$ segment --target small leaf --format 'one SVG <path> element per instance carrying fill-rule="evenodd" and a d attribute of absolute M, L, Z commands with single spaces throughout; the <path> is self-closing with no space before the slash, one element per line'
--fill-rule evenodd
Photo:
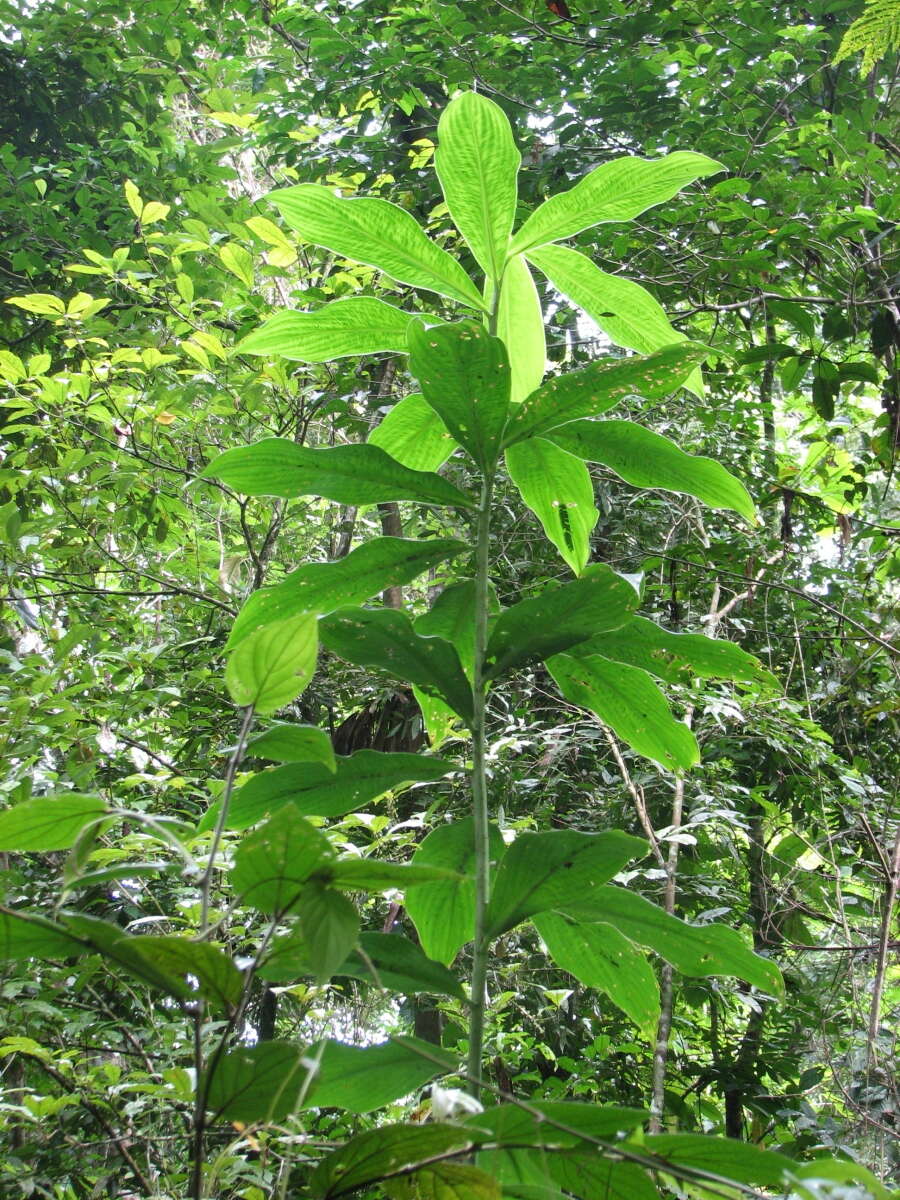
<path fill-rule="evenodd" d="M 254 286 L 253 260 L 252 255 L 244 247 L 234 242 L 228 242 L 218 249 L 219 257 L 224 267 L 250 288 Z"/>
<path fill-rule="evenodd" d="M 309 1178 L 310 1195 L 316 1200 L 335 1200 L 388 1177 L 396 1176 L 451 1152 L 465 1153 L 476 1144 L 482 1135 L 458 1125 L 432 1123 L 386 1125 L 357 1134 L 321 1160 Z"/>
<path fill-rule="evenodd" d="M 374 504 L 388 501 L 415 500 L 431 504 L 473 507 L 473 502 L 449 482 L 432 473 L 408 470 L 375 445 L 349 445 L 312 449 L 281 438 L 268 438 L 247 447 L 237 447 L 221 454 L 201 472 L 200 478 L 216 478 L 245 495 L 291 498 L 312 495 L 350 505 Z"/>
<path fill-rule="evenodd" d="M 239 353 L 259 355 L 277 355 L 289 360 L 310 363 L 325 362 L 348 356 L 366 355 L 386 351 L 406 353 L 409 315 L 388 304 L 374 298 L 354 297 L 332 302 L 313 312 L 285 310 L 278 312 L 240 342 L 236 348 Z"/>
<path fill-rule="evenodd" d="M 516 405 L 541 385 L 546 368 L 546 343 L 544 322 L 540 299 L 528 266 L 523 256 L 515 255 L 509 258 L 504 272 L 497 315 L 497 333 L 506 346 L 511 366 L 511 401 Z"/>
<path fill-rule="evenodd" d="M 589 538 L 599 516 L 595 507 L 593 484 L 587 468 L 583 462 L 543 438 L 535 438 L 510 447 L 506 452 L 506 465 L 510 476 L 528 507 L 539 519 L 547 536 L 577 576 L 584 569 L 590 554 Z"/>
<path fill-rule="evenodd" d="M 359 932 L 359 916 L 355 905 L 339 891 L 315 883 L 304 888 L 299 907 L 300 925 L 305 943 L 310 970 L 318 984 L 323 984 L 331 978 L 357 943 Z"/>
<path fill-rule="evenodd" d="M 343 559 L 329 563 L 310 563 L 288 574 L 281 583 L 254 592 L 243 606 L 233 626 L 225 649 L 232 649 L 257 628 L 303 613 L 324 614 L 345 606 L 359 604 L 388 587 L 404 585 L 433 566 L 468 549 L 465 543 L 454 539 L 434 538 L 420 540 L 380 537 L 359 546 Z"/>
<path fill-rule="evenodd" d="M 594 834 L 565 830 L 554 830 L 547 833 L 522 833 L 506 852 L 496 873 L 486 920 L 486 936 L 495 938 L 534 914 L 558 908 L 563 901 L 576 897 L 583 899 L 589 897 L 629 861 L 646 853 L 646 842 L 617 830 Z"/>
<path fill-rule="evenodd" d="M 348 608 L 339 610 L 322 619 L 320 628 L 323 646 L 354 664 L 378 668 L 416 685 L 427 694 L 443 700 L 468 723 L 472 718 L 472 691 L 463 671 L 456 649 L 442 638 L 421 636 L 415 632 L 406 614 L 394 609 L 371 609 Z"/>
<path fill-rule="evenodd" d="M 396 403 L 369 436 L 366 443 L 378 446 L 403 465 L 417 471 L 437 471 L 459 446 L 437 414 L 421 393 L 413 393 Z"/>
<path fill-rule="evenodd" d="M 694 496 L 709 507 L 736 511 L 753 523 L 756 519 L 755 508 L 746 488 L 718 462 L 711 458 L 687 454 L 671 441 L 630 421 L 621 420 L 580 420 L 562 426 L 547 435 L 554 443 L 575 456 L 606 465 L 625 481 L 637 487 L 659 489 Z"/>
<path fill-rule="evenodd" d="M 325 731 L 313 726 L 279 723 L 253 738 L 247 745 L 247 755 L 283 763 L 300 762 L 312 762 L 321 764 L 333 772 L 337 770 L 331 739 Z"/>
<path fill-rule="evenodd" d="M 637 752 L 673 771 L 685 770 L 699 762 L 699 750 L 694 736 L 688 726 L 673 717 L 664 695 L 645 671 L 579 649 L 572 654 L 559 655 L 547 661 L 547 666 L 564 697 L 572 703 L 589 709 Z"/>
<path fill-rule="evenodd" d="M 409 329 L 410 370 L 419 381 L 425 398 L 452 436 L 483 467 L 493 467 L 498 458 L 509 406 L 510 390 L 510 369 L 504 344 L 472 320 L 425 327 L 423 322 L 411 322 Z"/>
<path fill-rule="evenodd" d="M 355 261 L 377 268 L 399 282 L 433 291 L 480 310 L 485 306 L 476 289 L 456 260 L 431 241 L 409 213 L 385 200 L 370 197 L 354 198 L 338 197 L 329 187 L 307 183 L 275 191 L 269 197 L 279 210 L 287 224 L 306 240 Z"/>
<path fill-rule="evenodd" d="M 74 793 L 64 793 L 57 796 L 46 796 L 23 801 L 0 812 L 0 851 L 14 852 L 51 851 L 67 849 L 73 846 L 79 835 L 86 826 L 101 819 L 106 811 L 104 802 L 99 797 Z"/>
<path fill-rule="evenodd" d="M 600 223 L 631 220 L 647 209 L 670 199 L 681 189 L 698 178 L 724 171 L 723 166 L 701 154 L 685 151 L 676 151 L 654 161 L 628 156 L 613 160 L 596 168 L 570 189 L 550 197 L 528 219 L 513 238 L 510 253 L 526 252 L 533 247 L 562 240 Z"/>
<path fill-rule="evenodd" d="M 125 197 L 134 216 L 140 220 L 144 205 L 137 187 L 130 179 L 125 181 L 124 186 Z"/>
<path fill-rule="evenodd" d="M 327 837 L 302 817 L 293 805 L 285 805 L 258 829 L 246 836 L 237 848 L 230 876 L 232 885 L 241 904 L 267 913 L 282 914 L 298 907 L 308 879 L 316 873 L 332 867 L 336 859 Z"/>
<path fill-rule="evenodd" d="M 254 631 L 230 654 L 225 675 L 229 692 L 234 702 L 241 706 L 253 706 L 258 713 L 265 715 L 273 712 L 296 699 L 309 683 L 315 671 L 317 654 L 317 621 L 314 615 L 302 614 L 286 620 L 277 621 Z"/>
<path fill-rule="evenodd" d="M 493 625 L 486 652 L 487 678 L 492 679 L 519 666 L 559 653 L 591 638 L 597 633 L 618 628 L 630 620 L 638 599 L 630 584 L 604 564 L 597 564 L 579 579 L 555 588 L 547 588 L 538 596 L 524 600 L 502 612 Z"/>

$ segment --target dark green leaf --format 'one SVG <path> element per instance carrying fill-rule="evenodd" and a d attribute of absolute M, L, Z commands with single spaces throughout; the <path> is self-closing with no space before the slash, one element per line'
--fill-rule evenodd
<path fill-rule="evenodd" d="M 336 1041 L 326 1041 L 320 1060 L 312 1100 L 316 1107 L 335 1107 L 358 1114 L 370 1112 L 414 1091 L 435 1077 L 456 1070 L 458 1065 L 456 1057 L 427 1042 L 411 1037 L 397 1038 L 381 1044 L 362 1047 L 342 1044 Z"/>
<path fill-rule="evenodd" d="M 318 884 L 309 884 L 303 891 L 299 909 L 299 922 L 306 945 L 309 967 L 317 983 L 322 984 L 330 979 L 357 943 L 359 931 L 359 916 L 354 904 L 340 892 Z"/>
<path fill-rule="evenodd" d="M 639 1128 L 648 1118 L 648 1111 L 569 1101 L 539 1101 L 530 1101 L 527 1110 L 510 1103 L 486 1107 L 483 1112 L 466 1117 L 466 1127 L 478 1129 L 497 1142 L 528 1145 L 535 1147 L 571 1147 L 579 1144 L 582 1136 L 603 1140 L 614 1140 L 619 1135 Z"/>
<path fill-rule="evenodd" d="M 730 1138 L 711 1137 L 698 1134 L 658 1134 L 645 1137 L 643 1149 L 668 1163 L 713 1173 L 722 1179 L 781 1190 L 796 1165 L 794 1161 L 776 1152 Z"/>
<path fill-rule="evenodd" d="M 420 947 L 402 935 L 365 932 L 360 935 L 359 950 L 353 952 L 336 973 L 372 983 L 377 986 L 411 995 L 424 992 L 432 994 L 452 996 L 464 1001 L 465 994 L 459 981 L 445 966 L 427 957 Z"/>
<path fill-rule="evenodd" d="M 82 942 L 71 935 L 62 927 L 37 913 L 12 911 L 4 909 L 0 911 L 0 961 L 17 961 L 31 958 L 64 959 L 86 953 L 86 948 Z"/>
<path fill-rule="evenodd" d="M 475 615 L 475 581 L 470 579 L 453 584 L 443 589 L 428 612 L 415 619 L 414 626 L 417 633 L 427 637 L 439 637 L 451 643 L 456 649 L 467 677 L 471 680 L 474 662 Z M 495 594 L 491 587 L 488 601 L 490 613 L 495 613 L 500 609 Z"/>
<path fill-rule="evenodd" d="M 501 1190 L 499 1181 L 489 1174 L 476 1167 L 449 1162 L 440 1162 L 388 1181 L 381 1186 L 393 1200 L 501 1200 Z"/>
<path fill-rule="evenodd" d="M 320 764 L 334 772 L 336 765 L 331 739 L 325 731 L 314 726 L 279 723 L 259 734 L 248 743 L 247 752 L 249 756 L 285 763 L 296 762 L 312 762 Z"/>
<path fill-rule="evenodd" d="M 578 1152 L 567 1152 L 548 1156 L 548 1169 L 553 1180 L 568 1194 L 581 1197 L 589 1197 L 593 1200 L 659 1200 L 660 1193 L 649 1175 L 641 1167 L 625 1162 L 618 1162 L 595 1151 L 585 1150 Z"/>
<path fill-rule="evenodd" d="M 387 1125 L 358 1134 L 323 1159 L 312 1173 L 309 1183 L 310 1194 L 317 1200 L 334 1200 L 385 1178 L 397 1175 L 452 1152 L 465 1152 L 476 1144 L 478 1135 L 458 1125 L 432 1123 Z"/>
<path fill-rule="evenodd" d="M 269 1041 L 250 1047 L 241 1047 L 213 1058 L 206 1079 L 206 1107 L 218 1117 L 245 1123 L 263 1123 L 282 1120 L 300 1107 L 302 1096 L 314 1077 L 315 1063 L 311 1057 L 305 1057 L 300 1047 L 293 1043 Z"/>
<path fill-rule="evenodd" d="M 241 904 L 269 913 L 285 913 L 298 906 L 306 883 L 315 873 L 326 870 L 334 864 L 335 856 L 325 835 L 300 816 L 294 805 L 286 804 L 258 829 L 246 836 L 238 847 L 231 872 L 231 881 Z"/>

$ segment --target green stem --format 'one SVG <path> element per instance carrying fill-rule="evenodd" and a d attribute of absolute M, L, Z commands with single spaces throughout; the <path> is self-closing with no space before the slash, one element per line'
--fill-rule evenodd
<path fill-rule="evenodd" d="M 485 758 L 486 754 L 485 722 L 486 688 L 484 673 L 489 604 L 489 548 L 491 507 L 493 488 L 493 471 L 488 471 L 483 478 L 477 526 L 475 593 L 475 634 L 473 678 L 472 775 L 476 893 L 473 966 L 471 984 L 468 1069 L 469 1091 L 477 1099 L 481 1086 L 486 984 L 489 942 L 485 934 L 487 905 L 490 897 L 489 817 Z"/>

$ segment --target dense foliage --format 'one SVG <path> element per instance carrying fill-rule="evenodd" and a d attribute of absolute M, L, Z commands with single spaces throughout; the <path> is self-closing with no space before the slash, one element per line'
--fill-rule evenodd
<path fill-rule="evenodd" d="M 900 424 L 895 4 L 628 3 L 179 3 L 76 2 L 3 9 L 0 225 L 3 563 L 2 1058 L 0 1193 L 44 1196 L 478 1198 L 775 1191 L 882 1195 L 897 1185 L 900 837 L 896 614 L 900 560 L 895 466 Z"/>

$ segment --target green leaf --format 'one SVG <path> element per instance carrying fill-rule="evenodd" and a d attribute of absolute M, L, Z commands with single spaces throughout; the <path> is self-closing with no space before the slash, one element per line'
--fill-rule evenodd
<path fill-rule="evenodd" d="M 102 818 L 105 812 L 105 804 L 99 797 L 74 793 L 64 793 L 57 796 L 46 796 L 23 801 L 0 812 L 0 851 L 9 852 L 55 851 L 71 848 L 84 828 Z"/>
<path fill-rule="evenodd" d="M 515 254 L 507 263 L 503 278 L 497 315 L 497 333 L 506 346 L 511 366 L 511 402 L 518 403 L 541 385 L 546 368 L 546 344 L 544 322 L 540 300 L 531 273 L 523 256 Z"/>
<path fill-rule="evenodd" d="M 423 949 L 429 958 L 448 966 L 452 963 L 459 949 L 473 938 L 475 911 L 475 885 L 473 877 L 475 864 L 474 827 L 472 817 L 450 824 L 439 826 L 428 834 L 417 847 L 412 864 L 434 866 L 458 872 L 462 880 L 409 888 L 405 896 L 405 907 L 416 928 Z M 503 858 L 504 842 L 496 826 L 490 825 L 490 859 L 495 866 Z"/>
<path fill-rule="evenodd" d="M 318 984 L 323 984 L 333 976 L 357 943 L 359 932 L 359 916 L 355 905 L 340 892 L 317 884 L 311 884 L 304 889 L 299 907 L 300 926 L 306 946 L 310 970 Z"/>
<path fill-rule="evenodd" d="M 487 668 L 486 677 L 492 679 L 519 666 L 559 653 L 591 638 L 599 632 L 615 629 L 629 621 L 639 599 L 632 586 L 604 564 L 596 564 L 580 578 L 555 588 L 546 588 L 540 595 L 522 601 L 502 612 L 493 626 L 486 651 Z"/>
<path fill-rule="evenodd" d="M 530 252 L 527 257 L 547 278 L 554 287 L 588 315 L 614 344 L 646 354 L 685 339 L 670 323 L 661 305 L 645 288 L 631 280 L 604 272 L 585 255 L 564 246 L 548 245 Z M 703 395 L 702 377 L 697 370 L 685 381 L 684 386 L 699 396 Z"/>
<path fill-rule="evenodd" d="M 510 253 L 526 252 L 533 247 L 565 239 L 600 223 L 631 220 L 647 209 L 670 199 L 684 187 L 699 178 L 726 170 L 723 166 L 701 154 L 685 151 L 677 151 L 653 161 L 629 156 L 613 160 L 596 168 L 569 190 L 550 197 L 528 219 L 513 238 Z"/>
<path fill-rule="evenodd" d="M 353 198 L 338 197 L 329 187 L 307 183 L 273 192 L 268 197 L 278 208 L 287 224 L 306 240 L 355 261 L 377 268 L 398 282 L 433 291 L 476 309 L 482 310 L 483 303 L 475 287 L 456 260 L 430 240 L 411 215 L 388 201 L 371 197 Z"/>
<path fill-rule="evenodd" d="M 793 1160 L 779 1153 L 731 1138 L 712 1137 L 699 1134 L 658 1134 L 645 1136 L 642 1149 L 667 1163 L 713 1173 L 723 1179 L 780 1190 L 798 1165 Z"/>
<path fill-rule="evenodd" d="M 758 660 L 735 644 L 723 639 L 714 639 L 698 634 L 678 634 L 662 628 L 653 621 L 643 617 L 636 617 L 618 629 L 597 636 L 581 649 L 586 653 L 598 653 L 606 658 L 638 667 L 669 683 L 685 684 L 696 678 L 721 678 L 757 684 L 768 689 L 781 687 L 774 676 L 762 667 Z"/>
<path fill-rule="evenodd" d="M 801 1193 L 805 1191 L 810 1200 L 822 1195 L 822 1191 L 813 1181 L 823 1180 L 829 1183 L 848 1184 L 857 1183 L 878 1200 L 896 1200 L 896 1193 L 889 1190 L 869 1169 L 853 1161 L 832 1159 L 818 1159 L 805 1163 L 793 1162 L 791 1170 L 792 1179 L 811 1183 L 808 1188 L 794 1188 Z"/>
<path fill-rule="evenodd" d="M 229 810 L 226 828 L 240 830 L 254 824 L 269 812 L 275 812 L 288 804 L 300 815 L 333 817 L 357 810 L 389 791 L 399 790 L 413 782 L 433 782 L 456 768 L 453 762 L 420 754 L 386 753 L 362 749 L 349 756 L 336 756 L 336 772 L 316 762 L 293 763 L 257 774 L 234 793 Z M 201 833 L 215 824 L 215 808 L 211 808 L 197 828 Z"/>
<path fill-rule="evenodd" d="M 540 833 L 521 833 L 505 854 L 496 873 L 486 919 L 486 936 L 494 938 L 535 914 L 559 908 L 560 903 L 575 896 L 589 898 L 599 886 L 614 876 L 629 861 L 646 853 L 646 842 L 617 830 L 593 834 L 564 829 Z"/>
<path fill-rule="evenodd" d="M 555 1154 L 548 1157 L 548 1166 L 551 1177 L 566 1193 L 576 1196 L 590 1196 L 592 1200 L 659 1200 L 660 1192 L 648 1174 L 641 1168 L 631 1163 L 614 1161 L 589 1149 L 581 1151 Z"/>
<path fill-rule="evenodd" d="M 289 360 L 310 363 L 326 362 L 343 357 L 365 355 L 388 351 L 406 353 L 407 347 L 406 333 L 410 318 L 408 314 L 382 301 L 367 297 L 354 297 L 332 302 L 313 312 L 286 310 L 278 312 L 240 342 L 236 348 L 239 353 L 258 355 L 277 355 Z"/>
<path fill-rule="evenodd" d="M 669 439 L 627 420 L 580 420 L 562 426 L 547 435 L 554 443 L 575 456 L 606 465 L 625 481 L 637 487 L 664 490 L 694 496 L 709 507 L 736 511 L 752 523 L 756 521 L 755 507 L 744 485 L 714 459 L 685 453 Z"/>
<path fill-rule="evenodd" d="M 511 445 L 548 432 L 575 420 L 600 415 L 629 395 L 638 395 L 647 400 L 657 400 L 675 391 L 710 353 L 709 347 L 683 340 L 645 356 L 634 356 L 614 361 L 601 361 L 550 379 L 522 403 L 511 418 L 507 427 L 505 443 Z"/>
<path fill-rule="evenodd" d="M 235 1011 L 243 994 L 244 980 L 231 958 L 220 947 L 207 943 L 201 943 L 177 936 L 139 935 L 122 939 L 117 948 L 140 958 L 165 975 L 184 980 L 189 978 L 196 979 L 199 993 L 227 1012 Z M 191 985 L 189 993 L 194 993 Z"/>
<path fill-rule="evenodd" d="M 383 1188 L 393 1200 L 501 1200 L 501 1183 L 490 1174 L 476 1167 L 450 1162 L 438 1162 L 429 1166 L 387 1181 Z"/>
<path fill-rule="evenodd" d="M 486 275 L 497 281 L 502 275 L 517 205 L 517 175 L 521 159 L 514 142 L 508 118 L 500 107 L 480 93 L 466 92 L 453 99 L 445 108 L 438 123 L 438 144 L 434 160 L 437 173 L 451 217 Z"/>
<path fill-rule="evenodd" d="M 498 458 L 509 407 L 510 389 L 510 369 L 505 346 L 501 340 L 488 334 L 483 327 L 472 321 L 448 323 L 426 327 L 423 322 L 415 321 L 409 327 L 410 370 L 419 381 L 425 398 L 455 440 L 462 445 L 482 468 L 493 467 Z"/>
<path fill-rule="evenodd" d="M 673 717 L 664 695 L 646 672 L 620 662 L 614 662 L 597 654 L 578 651 L 572 655 L 559 655 L 547 661 L 547 666 L 564 697 L 571 702 L 589 709 L 638 753 L 673 771 L 686 769 L 699 762 L 699 750 L 694 736 L 688 726 Z"/>
<path fill-rule="evenodd" d="M 583 462 L 546 440 L 535 438 L 511 447 L 506 451 L 506 464 L 509 475 L 519 491 L 525 503 L 539 519 L 547 536 L 577 576 L 588 562 L 590 534 L 598 519 L 591 476 Z"/>
<path fill-rule="evenodd" d="M 268 438 L 247 447 L 237 447 L 222 453 L 201 472 L 200 478 L 216 478 L 245 495 L 291 498 L 312 495 L 350 505 L 372 504 L 390 501 L 413 500 L 428 504 L 473 507 L 473 502 L 449 482 L 434 473 L 413 471 L 397 462 L 377 446 L 369 444 L 310 449 L 283 438 Z"/>
<path fill-rule="evenodd" d="M 416 471 L 436 471 L 459 447 L 437 414 L 421 393 L 413 393 L 396 403 L 369 436 L 366 443 L 378 446 L 403 465 Z"/>
<path fill-rule="evenodd" d="M 205 1078 L 207 1109 L 219 1117 L 252 1124 L 283 1120 L 297 1109 L 314 1076 L 315 1064 L 295 1043 L 268 1041 L 249 1047 L 241 1047 L 212 1058 L 210 1068 Z"/>
<path fill-rule="evenodd" d="M 532 919 L 551 957 L 558 966 L 587 986 L 603 992 L 649 1037 L 655 1033 L 660 1011 L 659 990 L 655 972 L 644 955 L 614 927 L 606 924 L 573 922 L 555 913 L 542 913 Z"/>
<path fill-rule="evenodd" d="M 309 1191 L 314 1200 L 335 1200 L 383 1179 L 397 1175 L 452 1152 L 462 1153 L 472 1148 L 479 1139 L 479 1135 L 458 1125 L 431 1123 L 386 1125 L 357 1134 L 319 1162 L 309 1179 Z"/>
<path fill-rule="evenodd" d="M 412 691 L 421 713 L 424 726 L 431 749 L 438 750 L 441 746 L 454 731 L 459 719 L 452 709 L 442 701 L 426 694 L 413 685 Z"/>
<path fill-rule="evenodd" d="M 444 965 L 429 958 L 418 945 L 402 935 L 373 932 L 365 932 L 360 935 L 359 950 L 354 951 L 334 974 L 352 977 L 388 989 L 410 995 L 421 993 L 452 996 L 460 1000 L 465 1000 L 465 993 L 459 981 Z"/>
<path fill-rule="evenodd" d="M 472 691 L 463 671 L 456 649 L 441 638 L 421 636 L 414 631 L 410 619 L 400 611 L 386 608 L 369 610 L 347 607 L 322 619 L 320 629 L 323 646 L 354 664 L 378 668 L 416 685 L 427 694 L 443 700 L 468 723 L 472 718 Z"/>
<path fill-rule="evenodd" d="M 648 1111 L 569 1101 L 538 1101 L 529 1101 L 528 1111 L 513 1104 L 502 1104 L 486 1107 L 483 1112 L 466 1117 L 465 1126 L 479 1130 L 499 1143 L 524 1144 L 538 1148 L 567 1147 L 580 1145 L 580 1135 L 602 1140 L 614 1140 L 619 1135 L 639 1128 L 649 1117 Z"/>
<path fill-rule="evenodd" d="M 245 248 L 234 242 L 228 242 L 217 250 L 223 266 L 251 289 L 254 285 L 253 259 L 251 255 Z"/>
<path fill-rule="evenodd" d="M 359 546 L 344 558 L 332 563 L 310 563 L 290 573 L 278 584 L 254 592 L 243 606 L 231 630 L 226 649 L 231 650 L 256 629 L 301 613 L 324 614 L 345 606 L 359 604 L 388 587 L 404 585 L 433 566 L 468 549 L 465 543 L 454 539 L 436 538 L 420 540 L 380 537 Z"/>
<path fill-rule="evenodd" d="M 318 647 L 316 615 L 302 614 L 288 619 L 274 622 L 252 632 L 231 653 L 226 667 L 225 678 L 231 699 L 240 706 L 253 706 L 258 714 L 267 715 L 295 700 L 310 682 L 315 671 Z"/>
<path fill-rule="evenodd" d="M 722 925 L 692 926 L 671 915 L 633 891 L 615 887 L 600 887 L 590 896 L 571 897 L 558 906 L 559 910 L 580 920 L 592 920 L 612 924 L 631 941 L 653 950 L 683 974 L 696 977 L 723 975 L 737 977 L 776 996 L 783 994 L 783 985 L 778 967 L 775 963 L 754 953 L 735 930 Z"/>
<path fill-rule="evenodd" d="M 457 1058 L 431 1044 L 412 1037 L 398 1037 L 381 1044 L 362 1047 L 346 1045 L 336 1041 L 326 1041 L 321 1057 L 312 1099 L 316 1107 L 333 1107 L 359 1114 L 368 1113 L 416 1090 L 436 1076 L 457 1070 Z"/>
<path fill-rule="evenodd" d="M 416 632 L 423 635 L 440 637 L 451 643 L 456 649 L 467 677 L 471 680 L 474 664 L 475 616 L 475 581 L 470 579 L 446 586 L 433 603 L 429 611 L 415 619 L 414 626 Z M 499 605 L 493 588 L 489 586 L 488 606 L 489 614 L 494 615 L 499 612 Z"/>
<path fill-rule="evenodd" d="M 3 908 L 0 912 L 0 961 L 18 961 L 31 958 L 54 959 L 65 959 L 86 953 L 84 945 L 60 926 L 37 913 L 11 911 Z"/>
<path fill-rule="evenodd" d="M 295 805 L 288 804 L 279 809 L 265 824 L 245 837 L 237 849 L 230 875 L 232 885 L 241 904 L 268 913 L 283 914 L 299 906 L 307 881 L 316 873 L 330 870 L 336 859 L 326 836 L 298 814 Z"/>
<path fill-rule="evenodd" d="M 331 739 L 325 731 L 313 726 L 278 723 L 250 740 L 247 747 L 248 756 L 284 763 L 299 762 L 312 762 L 321 764 L 331 771 L 336 771 L 336 764 Z"/>
<path fill-rule="evenodd" d="M 348 855 L 337 860 L 329 870 L 329 879 L 336 886 L 353 890 L 380 891 L 409 888 L 437 882 L 458 882 L 456 872 L 440 867 L 415 863 L 399 863 Z"/>

